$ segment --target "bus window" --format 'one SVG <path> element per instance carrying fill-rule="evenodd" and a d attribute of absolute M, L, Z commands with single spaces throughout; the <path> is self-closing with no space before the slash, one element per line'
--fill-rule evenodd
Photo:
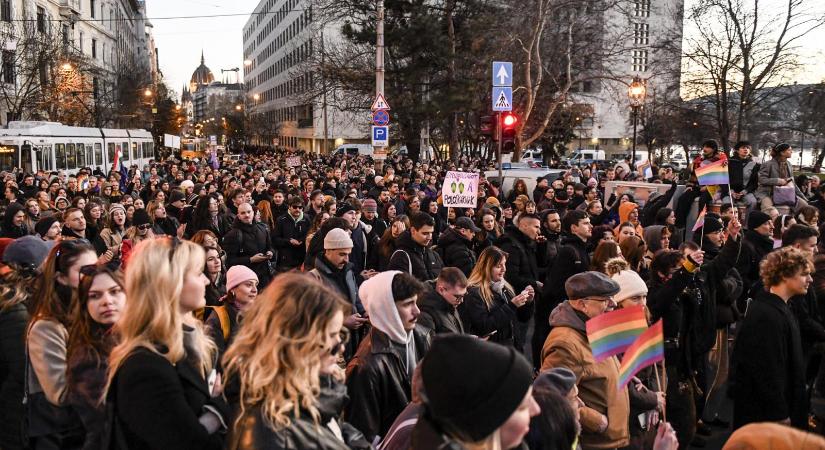
<path fill-rule="evenodd" d="M 93 148 L 91 144 L 87 144 L 85 147 L 86 160 L 86 164 L 89 166 L 94 166 L 96 165 L 94 160 L 93 153 Z"/>
<path fill-rule="evenodd" d="M 50 171 L 53 169 L 52 164 L 52 159 L 51 148 L 47 146 L 37 146 L 36 149 L 36 156 L 38 167 L 38 169 L 45 171 Z"/>
<path fill-rule="evenodd" d="M 127 142 L 122 142 L 121 151 L 122 149 L 122 158 L 125 162 L 130 160 L 130 153 L 129 148 L 130 150 L 129 143 Z"/>
<path fill-rule="evenodd" d="M 107 151 L 108 163 L 113 164 L 114 164 L 115 158 L 115 144 L 113 143 L 107 143 Z"/>
<path fill-rule="evenodd" d="M 66 145 L 66 166 L 68 170 L 73 170 L 77 168 L 76 147 L 74 143 L 70 143 Z"/>
<path fill-rule="evenodd" d="M 0 148 L 0 170 L 10 172 L 19 166 L 19 158 L 18 156 L 19 146 L 13 145 L 2 145 Z"/>
<path fill-rule="evenodd" d="M 21 155 L 22 167 L 25 173 L 30 174 L 34 173 L 33 167 L 32 156 L 32 146 L 29 144 L 24 144 L 21 148 Z"/>
<path fill-rule="evenodd" d="M 138 143 L 136 142 L 132 142 L 132 154 L 134 155 L 133 158 L 138 159 L 142 158 L 141 157 L 140 151 L 138 147 Z"/>
<path fill-rule="evenodd" d="M 66 169 L 66 159 L 65 144 L 55 144 L 55 149 L 56 169 L 60 170 L 62 169 Z"/>
<path fill-rule="evenodd" d="M 76 161 L 77 167 L 81 168 L 87 166 L 86 161 L 85 148 L 84 144 L 76 144 Z"/>
<path fill-rule="evenodd" d="M 98 166 L 104 166 L 102 150 L 102 145 L 99 143 L 95 143 L 94 146 L 94 164 Z"/>
<path fill-rule="evenodd" d="M 154 143 L 152 142 L 150 142 L 146 145 L 148 145 L 148 152 L 149 156 L 147 156 L 151 159 L 154 159 Z"/>

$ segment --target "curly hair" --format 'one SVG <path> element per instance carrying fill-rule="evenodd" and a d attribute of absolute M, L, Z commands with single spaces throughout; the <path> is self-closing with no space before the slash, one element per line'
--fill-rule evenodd
<path fill-rule="evenodd" d="M 770 253 L 760 262 L 760 276 L 765 287 L 768 288 L 781 284 L 782 280 L 796 276 L 801 272 L 807 273 L 811 273 L 815 270 L 813 264 L 805 253 L 797 249 L 790 247 L 786 247 Z"/>

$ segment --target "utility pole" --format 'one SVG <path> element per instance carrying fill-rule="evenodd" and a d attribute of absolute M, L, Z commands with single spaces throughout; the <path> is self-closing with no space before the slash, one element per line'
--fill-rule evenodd
<path fill-rule="evenodd" d="M 379 95 L 384 96 L 384 77 L 385 73 L 384 60 L 384 0 L 378 0 L 377 11 L 377 23 L 376 28 L 377 34 L 376 57 L 376 97 Z"/>
<path fill-rule="evenodd" d="M 323 152 L 329 151 L 328 144 L 328 124 L 327 101 L 327 90 L 326 77 L 324 73 L 325 67 L 325 42 L 323 30 L 321 31 L 321 56 L 322 60 L 321 62 L 322 70 L 321 70 L 323 94 L 322 98 L 323 126 L 324 130 L 323 143 Z"/>

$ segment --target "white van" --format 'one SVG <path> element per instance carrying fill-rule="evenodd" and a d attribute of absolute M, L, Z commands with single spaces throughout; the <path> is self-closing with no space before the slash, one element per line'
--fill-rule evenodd
<path fill-rule="evenodd" d="M 343 144 L 335 149 L 332 154 L 335 155 L 343 154 L 344 152 L 351 156 L 361 155 L 366 156 L 373 156 L 373 146 L 369 144 Z"/>
<path fill-rule="evenodd" d="M 543 162 L 543 154 L 542 150 L 536 149 L 526 149 L 522 154 L 520 162 L 532 162 L 540 164 L 544 163 Z"/>
<path fill-rule="evenodd" d="M 573 166 L 571 165 L 589 164 L 596 160 L 604 160 L 606 159 L 604 150 L 588 149 L 580 149 L 571 155 L 567 160 L 567 164 Z"/>

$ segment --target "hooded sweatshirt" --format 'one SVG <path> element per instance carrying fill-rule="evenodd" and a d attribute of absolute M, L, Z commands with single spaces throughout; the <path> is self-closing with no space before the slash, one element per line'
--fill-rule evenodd
<path fill-rule="evenodd" d="M 638 204 L 631 202 L 625 202 L 619 206 L 619 223 L 614 229 L 614 233 L 617 237 L 621 228 L 621 224 L 629 221 L 630 213 L 634 210 L 638 208 Z M 638 221 L 635 227 L 637 236 L 642 237 L 644 232 L 642 227 Z"/>
<path fill-rule="evenodd" d="M 412 376 L 417 361 L 415 345 L 412 331 L 406 331 L 395 304 L 395 300 L 392 293 L 392 281 L 396 275 L 402 273 L 399 271 L 384 271 L 363 282 L 359 290 L 359 296 L 369 317 L 371 325 L 387 335 L 394 345 L 402 351 L 405 357 L 405 366 L 409 375 Z"/>

